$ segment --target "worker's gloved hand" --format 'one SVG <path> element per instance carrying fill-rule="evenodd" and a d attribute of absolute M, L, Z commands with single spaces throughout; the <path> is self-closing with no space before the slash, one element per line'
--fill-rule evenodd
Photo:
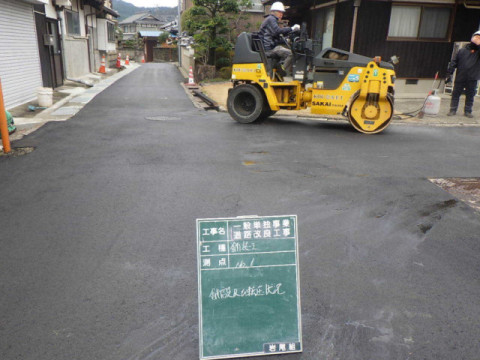
<path fill-rule="evenodd" d="M 445 80 L 445 84 L 448 84 L 452 82 L 452 77 L 449 75 L 448 74 Z"/>
<path fill-rule="evenodd" d="M 295 32 L 299 31 L 300 29 L 300 25 L 296 24 L 292 27 L 292 31 Z"/>

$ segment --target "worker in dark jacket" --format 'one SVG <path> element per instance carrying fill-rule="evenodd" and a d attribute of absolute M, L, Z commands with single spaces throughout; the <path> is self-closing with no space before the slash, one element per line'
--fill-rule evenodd
<path fill-rule="evenodd" d="M 459 98 L 464 90 L 466 97 L 464 111 L 466 117 L 473 118 L 473 105 L 477 87 L 477 82 L 480 78 L 480 31 L 476 31 L 473 35 L 470 43 L 465 46 L 464 48 L 460 49 L 451 63 L 447 71 L 447 76 L 446 83 L 451 82 L 451 77 L 456 67 L 456 73 L 450 106 L 450 112 L 446 115 L 451 116 L 455 115 L 459 104 Z"/>
<path fill-rule="evenodd" d="M 291 50 L 281 45 L 285 43 L 283 42 L 280 35 L 286 35 L 294 31 L 300 30 L 300 25 L 297 24 L 292 27 L 287 27 L 281 28 L 278 23 L 282 18 L 285 11 L 284 4 L 280 2 L 276 2 L 271 5 L 270 14 L 266 16 L 259 30 L 259 36 L 263 43 L 267 56 L 278 56 L 283 62 L 283 68 L 291 72 L 292 59 L 293 57 Z"/>

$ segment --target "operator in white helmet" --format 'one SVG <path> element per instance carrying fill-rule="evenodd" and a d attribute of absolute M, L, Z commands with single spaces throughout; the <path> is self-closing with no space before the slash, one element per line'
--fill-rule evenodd
<path fill-rule="evenodd" d="M 281 28 L 278 23 L 282 18 L 285 11 L 285 8 L 282 2 L 274 2 L 270 9 L 270 14 L 265 16 L 265 19 L 262 24 L 258 33 L 263 43 L 267 56 L 277 55 L 282 60 L 284 69 L 291 73 L 292 60 L 293 56 L 291 50 L 280 45 L 284 43 L 279 35 L 286 35 L 294 31 L 300 30 L 300 25 L 297 24 L 292 27 L 287 27 Z"/>

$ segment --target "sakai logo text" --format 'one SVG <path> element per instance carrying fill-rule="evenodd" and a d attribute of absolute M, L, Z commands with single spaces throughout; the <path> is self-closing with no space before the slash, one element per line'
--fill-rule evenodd
<path fill-rule="evenodd" d="M 330 102 L 325 102 L 313 101 L 312 104 L 314 106 L 330 106 L 333 104 Z"/>

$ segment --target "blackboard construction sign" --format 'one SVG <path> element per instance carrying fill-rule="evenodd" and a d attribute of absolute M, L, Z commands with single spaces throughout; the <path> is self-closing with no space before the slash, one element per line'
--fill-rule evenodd
<path fill-rule="evenodd" d="M 206 219 L 197 219 L 197 240 L 199 305 L 200 359 L 218 359 L 301 352 L 302 348 L 299 279 L 297 220 L 296 215 L 259 217 L 255 216 L 232 218 Z"/>

